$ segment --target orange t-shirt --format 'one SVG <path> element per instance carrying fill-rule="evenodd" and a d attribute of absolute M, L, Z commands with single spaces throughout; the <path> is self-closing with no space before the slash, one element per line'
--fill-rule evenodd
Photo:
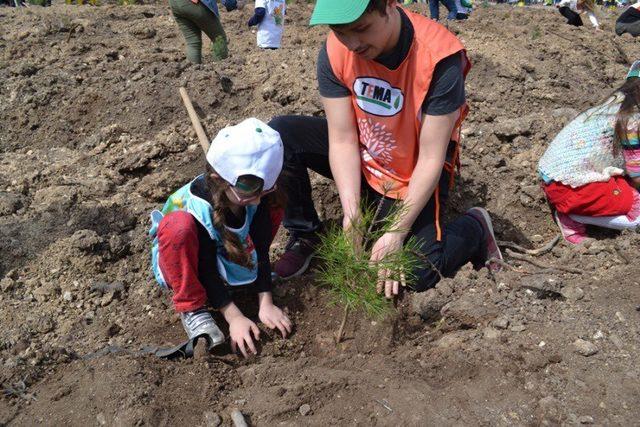
<path fill-rule="evenodd" d="M 328 36 L 327 49 L 330 64 L 335 75 L 351 92 L 351 98 L 357 121 L 363 174 L 370 186 L 378 192 L 392 198 L 402 199 L 406 196 L 409 182 L 418 158 L 422 112 L 421 107 L 428 91 L 436 64 L 441 60 L 457 52 L 462 52 L 464 59 L 464 75 L 468 73 L 470 66 L 464 47 L 458 39 L 443 26 L 421 15 L 405 11 L 414 29 L 414 37 L 408 55 L 397 69 L 391 70 L 372 60 L 368 60 L 348 50 L 332 33 Z M 468 110 L 466 103 L 460 110 L 460 116 L 450 139 L 457 141 L 460 125 Z"/>

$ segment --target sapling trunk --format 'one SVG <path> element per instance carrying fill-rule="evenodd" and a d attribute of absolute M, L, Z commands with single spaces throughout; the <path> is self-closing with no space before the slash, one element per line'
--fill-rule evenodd
<path fill-rule="evenodd" d="M 344 333 L 344 331 L 348 317 L 349 311 L 349 306 L 345 305 L 343 313 L 343 317 L 339 328 L 336 335 L 336 344 L 339 344 L 342 340 Z"/>

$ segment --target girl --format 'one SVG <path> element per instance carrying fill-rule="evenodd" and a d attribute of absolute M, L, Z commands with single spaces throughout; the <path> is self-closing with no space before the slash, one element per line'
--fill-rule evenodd
<path fill-rule="evenodd" d="M 567 24 L 579 27 L 584 25 L 580 16 L 581 13 L 586 13 L 591 23 L 596 29 L 600 28 L 595 12 L 595 4 L 594 0 L 562 0 L 556 5 L 559 9 L 559 11 L 567 20 Z"/>
<path fill-rule="evenodd" d="M 640 225 L 640 194 L 637 189 L 640 185 L 640 61 L 636 61 L 632 66 L 623 85 L 604 103 L 581 114 L 571 122 L 556 136 L 539 162 L 538 171 L 544 182 L 543 188 L 548 200 L 555 210 L 555 218 L 565 239 L 571 243 L 578 244 L 586 238 L 586 224 L 617 229 L 634 228 Z"/>
<path fill-rule="evenodd" d="M 283 146 L 279 134 L 261 121 L 252 118 L 220 131 L 212 143 L 207 155 L 206 171 L 169 197 L 162 210 L 152 212 L 152 266 L 156 279 L 161 286 L 172 289 L 174 306 L 190 339 L 204 335 L 210 348 L 224 341 L 224 337 L 206 308 L 207 302 L 215 309 L 220 311 L 228 323 L 232 350 L 239 348 L 244 357 L 249 353 L 257 354 L 253 339 L 259 340 L 259 330 L 255 323 L 243 315 L 231 299 L 226 285 L 231 287 L 249 285 L 258 293 L 260 320 L 271 329 L 278 328 L 284 338 L 291 332 L 292 322 L 285 313 L 272 303 L 269 247 L 274 234 L 268 204 L 275 201 L 276 182 L 283 165 Z"/>
<path fill-rule="evenodd" d="M 175 19 L 185 39 L 187 47 L 187 59 L 192 62 L 198 64 L 202 62 L 202 33 L 203 31 L 212 42 L 212 56 L 214 61 L 218 61 L 224 59 L 228 56 L 227 38 L 219 18 L 219 13 L 216 0 L 169 0 L 169 4 Z M 220 0 L 229 12 L 230 11 L 240 7 L 241 3 L 235 0 Z"/>

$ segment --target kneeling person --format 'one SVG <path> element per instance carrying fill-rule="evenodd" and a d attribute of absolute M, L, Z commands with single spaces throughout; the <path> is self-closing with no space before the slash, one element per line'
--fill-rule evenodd
<path fill-rule="evenodd" d="M 257 352 L 253 340 L 259 338 L 259 330 L 255 323 L 243 315 L 230 297 L 228 287 L 251 286 L 258 294 L 260 320 L 271 329 L 278 328 L 284 337 L 291 332 L 292 323 L 286 314 L 272 303 L 269 249 L 277 225 L 271 220 L 270 199 L 275 195 L 276 183 L 283 164 L 283 147 L 279 134 L 258 119 L 247 119 L 239 124 L 221 130 L 213 141 L 207 155 L 206 171 L 169 197 L 162 210 L 152 212 L 152 265 L 155 277 L 161 286 L 170 288 L 173 292 L 173 302 L 189 338 L 206 337 L 211 348 L 225 340 L 207 309 L 208 304 L 220 311 L 228 323 L 232 350 L 239 348 L 243 355 Z"/>
<path fill-rule="evenodd" d="M 500 258 L 489 216 L 484 209 L 474 208 L 444 227 L 439 219 L 458 161 L 460 125 L 467 113 L 464 91 L 464 78 L 470 67 L 463 44 L 441 24 L 398 7 L 395 0 L 317 0 L 310 25 L 328 24 L 332 30 L 318 56 L 318 81 L 326 118 L 291 116 L 276 117 L 269 124 L 281 134 L 285 148 L 283 182 L 288 198 L 284 224 L 292 236 L 287 249 L 275 266 L 276 273 L 285 279 L 304 272 L 313 253 L 320 225 L 312 200 L 307 168 L 335 180 L 344 216 L 343 226 L 346 231 L 359 220 L 361 199 L 376 203 L 383 198 L 381 214 L 385 215 L 397 199 L 403 201 L 407 208 L 397 225 L 399 231 L 383 235 L 372 248 L 374 262 L 401 248 L 408 236 L 416 236 L 421 242 L 422 252 L 429 261 L 419 272 L 415 290 L 422 291 L 434 286 L 441 276 L 451 277 L 468 261 L 480 267 L 491 257 Z M 387 298 L 398 293 L 398 282 L 383 281 Z"/>

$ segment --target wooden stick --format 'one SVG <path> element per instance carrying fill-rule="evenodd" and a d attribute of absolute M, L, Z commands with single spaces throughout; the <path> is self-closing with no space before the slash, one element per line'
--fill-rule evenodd
<path fill-rule="evenodd" d="M 180 87 L 179 91 L 186 108 L 192 124 L 195 131 L 197 135 L 201 146 L 206 154 L 208 152 L 210 144 L 209 145 L 209 140 L 201 124 L 198 116 L 186 91 L 185 87 Z"/>

